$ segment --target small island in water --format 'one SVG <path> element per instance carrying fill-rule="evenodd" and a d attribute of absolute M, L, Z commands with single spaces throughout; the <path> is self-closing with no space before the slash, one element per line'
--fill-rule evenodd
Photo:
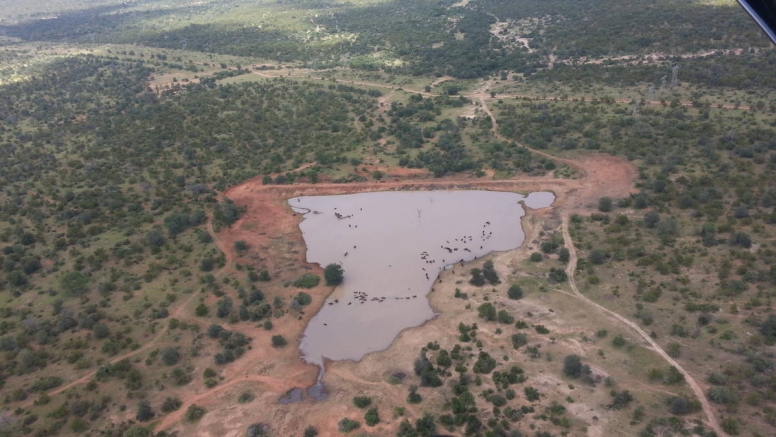
<path fill-rule="evenodd" d="M 504 251 L 518 248 L 524 241 L 521 219 L 525 213 L 523 205 L 533 209 L 549 207 L 555 199 L 554 193 L 536 192 L 525 196 L 517 193 L 485 191 L 426 191 L 422 192 L 378 192 L 344 195 L 295 197 L 287 201 L 294 210 L 305 215 L 300 225 L 307 247 L 307 261 L 323 266 L 333 263 L 341 264 L 345 272 L 344 282 L 330 295 L 322 308 L 312 319 L 306 329 L 300 345 L 305 361 L 322 367 L 324 359 L 337 360 L 359 360 L 368 353 L 386 349 L 402 330 L 420 325 L 435 316 L 425 295 L 432 291 L 440 271 L 483 256 L 493 251 Z"/>

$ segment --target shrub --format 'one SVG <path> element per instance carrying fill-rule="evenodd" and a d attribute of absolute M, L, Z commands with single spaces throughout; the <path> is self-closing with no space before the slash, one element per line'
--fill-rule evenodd
<path fill-rule="evenodd" d="M 612 208 L 612 199 L 608 197 L 603 197 L 599 199 L 598 206 L 598 210 L 602 212 L 610 212 Z"/>
<path fill-rule="evenodd" d="M 491 357 L 488 353 L 484 352 L 480 352 L 478 358 L 473 367 L 473 373 L 489 374 L 496 366 L 496 360 Z"/>
<path fill-rule="evenodd" d="M 490 396 L 489 401 L 496 407 L 501 407 L 505 405 L 506 405 L 507 401 L 505 397 L 501 395 L 496 394 Z"/>
<path fill-rule="evenodd" d="M 495 285 L 501 282 L 496 271 L 495 270 L 493 262 L 489 260 L 484 263 L 482 271 L 483 276 L 490 284 Z"/>
<path fill-rule="evenodd" d="M 515 284 L 512 284 L 508 290 L 507 293 L 508 298 L 513 300 L 517 300 L 521 299 L 524 295 L 524 293 L 522 289 L 519 285 Z"/>
<path fill-rule="evenodd" d="M 709 389 L 708 394 L 709 399 L 713 402 L 719 404 L 723 404 L 728 405 L 737 403 L 738 399 L 737 395 L 734 391 L 727 387 L 723 386 L 716 386 Z"/>
<path fill-rule="evenodd" d="M 582 365 L 580 356 L 572 354 L 565 357 L 564 359 L 563 372 L 568 376 L 575 378 L 580 376 L 582 372 Z"/>
<path fill-rule="evenodd" d="M 542 254 L 538 252 L 535 252 L 531 254 L 529 258 L 531 262 L 540 262 L 544 259 L 543 258 Z"/>
<path fill-rule="evenodd" d="M 357 396 L 353 398 L 353 404 L 358 408 L 364 409 L 370 405 L 372 401 L 370 397 L 364 396 Z"/>
<path fill-rule="evenodd" d="M 540 398 L 540 394 L 535 388 L 531 387 L 525 387 L 524 389 L 524 393 L 526 397 L 526 398 L 529 402 L 533 402 L 539 400 Z"/>
<path fill-rule="evenodd" d="M 360 427 L 360 422 L 356 421 L 346 418 L 344 418 L 338 422 L 338 430 L 341 432 L 346 433 L 356 429 Z"/>
<path fill-rule="evenodd" d="M 305 306 L 309 305 L 312 301 L 312 299 L 310 295 L 304 292 L 300 292 L 295 296 L 294 300 L 301 306 Z"/>
<path fill-rule="evenodd" d="M 318 434 L 318 429 L 313 426 L 308 426 L 304 431 L 303 437 L 316 437 Z"/>
<path fill-rule="evenodd" d="M 185 420 L 189 422 L 193 422 L 197 421 L 203 417 L 206 412 L 205 408 L 200 407 L 193 403 L 187 410 L 185 414 Z"/>
<path fill-rule="evenodd" d="M 507 324 L 512 324 L 515 320 L 506 310 L 502 310 L 498 312 L 497 318 L 500 323 Z"/>
<path fill-rule="evenodd" d="M 299 288 L 304 288 L 308 289 L 316 287 L 320 281 L 320 276 L 313 274 L 304 274 L 293 283 L 293 286 Z"/>
<path fill-rule="evenodd" d="M 166 347 L 162 349 L 160 354 L 162 362 L 166 365 L 171 366 L 177 364 L 180 359 L 180 355 L 179 351 L 175 348 L 171 347 Z"/>
<path fill-rule="evenodd" d="M 249 244 L 243 240 L 239 240 L 234 243 L 234 249 L 240 254 L 241 254 L 246 251 L 250 248 Z"/>
<path fill-rule="evenodd" d="M 551 268 L 549 274 L 549 278 L 551 282 L 556 283 L 561 283 L 567 281 L 568 277 L 565 271 L 561 269 Z"/>
<path fill-rule="evenodd" d="M 165 413 L 169 413 L 177 410 L 181 407 L 182 403 L 180 399 L 173 397 L 167 397 L 164 401 L 161 407 L 161 411 Z"/>
<path fill-rule="evenodd" d="M 269 436 L 269 425 L 262 423 L 254 423 L 248 427 L 246 433 L 246 437 L 264 437 Z"/>
<path fill-rule="evenodd" d="M 255 399 L 255 395 L 253 393 L 247 392 L 242 392 L 238 398 L 238 403 L 247 403 L 251 402 Z"/>
<path fill-rule="evenodd" d="M 526 335 L 524 334 L 519 333 L 511 335 L 511 338 L 514 349 L 518 349 L 522 346 L 527 344 L 528 343 L 528 339 Z"/>
<path fill-rule="evenodd" d="M 273 347 L 278 348 L 283 347 L 287 345 L 287 342 L 285 338 L 281 335 L 273 335 L 271 340 L 272 344 Z"/>
<path fill-rule="evenodd" d="M 485 284 L 485 280 L 480 269 L 476 268 L 474 268 L 470 270 L 472 277 L 469 281 L 470 284 L 476 286 L 481 286 Z"/>
<path fill-rule="evenodd" d="M 478 313 L 480 318 L 484 318 L 489 321 L 495 321 L 497 318 L 497 312 L 494 306 L 491 303 L 487 302 L 478 307 Z"/>
<path fill-rule="evenodd" d="M 146 401 L 142 401 L 139 406 L 138 411 L 136 415 L 136 419 L 141 422 L 144 422 L 152 419 L 155 414 L 149 403 Z"/>
<path fill-rule="evenodd" d="M 366 424 L 370 426 L 374 426 L 380 422 L 380 419 L 377 408 L 372 408 L 367 411 L 367 412 L 364 417 Z"/>
<path fill-rule="evenodd" d="M 607 406 L 611 409 L 618 410 L 627 407 L 633 398 L 629 391 L 625 390 L 619 392 L 612 390 L 611 395 L 612 393 L 613 398 L 612 402 Z"/>
<path fill-rule="evenodd" d="M 330 264 L 325 267 L 324 274 L 326 285 L 331 286 L 336 286 L 341 284 L 344 278 L 344 271 L 340 265 L 336 264 Z"/>
<path fill-rule="evenodd" d="M 690 401 L 683 397 L 677 396 L 671 396 L 667 401 L 668 406 L 670 414 L 681 415 L 688 414 L 693 412 L 693 407 Z"/>
<path fill-rule="evenodd" d="M 412 385 L 409 389 L 409 393 L 407 398 L 407 402 L 411 404 L 417 404 L 421 402 L 423 397 L 419 394 L 417 392 L 418 387 L 414 385 Z"/>

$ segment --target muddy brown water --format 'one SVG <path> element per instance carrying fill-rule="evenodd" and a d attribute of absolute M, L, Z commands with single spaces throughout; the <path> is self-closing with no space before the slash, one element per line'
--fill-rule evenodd
<path fill-rule="evenodd" d="M 341 264 L 344 271 L 344 282 L 332 292 L 319 312 L 312 318 L 305 331 L 300 346 L 304 360 L 322 367 L 324 360 L 359 360 L 368 353 L 387 349 L 402 330 L 420 325 L 435 316 L 426 296 L 433 288 L 440 270 L 451 268 L 470 268 L 460 264 L 481 257 L 493 251 L 504 251 L 518 248 L 525 238 L 520 221 L 525 212 L 522 205 L 535 209 L 549 207 L 554 201 L 554 194 L 547 192 L 537 192 L 524 196 L 516 193 L 481 191 L 434 191 L 430 192 L 380 192 L 325 196 L 306 196 L 289 199 L 288 203 L 295 211 L 305 214 L 300 226 L 307 246 L 307 261 L 325 266 L 331 263 Z"/>

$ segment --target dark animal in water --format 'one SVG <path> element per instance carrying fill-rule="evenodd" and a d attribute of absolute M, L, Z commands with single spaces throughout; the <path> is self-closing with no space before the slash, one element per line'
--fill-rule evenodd
<path fill-rule="evenodd" d="M 324 326 L 328 326 L 327 323 L 323 323 Z"/>
<path fill-rule="evenodd" d="M 344 256 L 347 257 L 349 252 L 345 252 Z"/>

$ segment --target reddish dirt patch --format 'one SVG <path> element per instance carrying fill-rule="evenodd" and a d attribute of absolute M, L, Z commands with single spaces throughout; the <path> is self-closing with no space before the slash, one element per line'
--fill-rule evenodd
<path fill-rule="evenodd" d="M 201 387 L 186 397 L 180 410 L 165 417 L 156 427 L 156 432 L 173 427 L 187 435 L 243 435 L 247 425 L 255 421 L 250 412 L 257 408 L 272 418 L 273 430 L 291 435 L 303 429 L 303 422 L 316 424 L 322 436 L 337 435 L 337 421 L 343 417 L 362 420 L 363 412 L 352 407 L 350 400 L 354 393 L 368 393 L 387 405 L 401 405 L 406 395 L 406 387 L 393 387 L 364 369 L 375 367 L 365 358 L 366 363 L 338 362 L 327 365 L 326 386 L 332 391 L 330 401 L 314 403 L 307 401 L 297 404 L 278 406 L 275 401 L 287 390 L 294 387 L 307 388 L 315 382 L 318 369 L 302 362 L 298 349 L 299 340 L 307 323 L 320 307 L 331 289 L 322 285 L 307 291 L 313 298 L 313 304 L 301 315 L 279 319 L 271 332 L 257 327 L 242 326 L 239 330 L 253 339 L 252 348 L 233 365 L 224 369 L 222 383 L 211 389 Z M 630 193 L 637 173 L 632 164 L 622 158 L 601 154 L 591 154 L 575 159 L 557 159 L 576 169 L 581 177 L 575 180 L 546 177 L 529 177 L 501 180 L 457 176 L 446 178 L 418 178 L 418 171 L 394 168 L 366 166 L 383 171 L 392 180 L 349 184 L 319 183 L 304 183 L 289 185 L 264 185 L 260 178 L 251 179 L 226 191 L 223 195 L 246 209 L 246 213 L 229 229 L 224 229 L 215 235 L 217 244 L 225 253 L 228 262 L 234 261 L 268 270 L 274 278 L 291 279 L 301 270 L 321 274 L 321 267 L 306 263 L 304 242 L 299 226 L 303 216 L 292 211 L 286 200 L 298 196 L 344 194 L 361 192 L 456 189 L 475 189 L 520 192 L 537 191 L 553 191 L 556 195 L 555 211 L 582 211 L 594 208 L 600 196 L 622 197 Z M 196 425 L 184 425 L 181 420 L 190 404 L 218 408 L 219 414 L 207 415 Z M 249 385 L 261 393 L 254 405 L 236 406 L 235 401 L 239 391 Z M 384 423 L 370 430 L 385 436 L 394 432 L 400 420 L 384 417 Z M 271 335 L 282 334 L 289 342 L 285 349 L 270 348 Z M 233 249 L 236 240 L 244 240 L 250 244 L 250 250 L 241 258 Z M 298 290 L 290 287 L 280 291 L 287 300 Z M 408 409 L 409 419 L 418 418 L 420 413 Z M 549 210 L 530 213 L 543 215 L 550 214 Z"/>

